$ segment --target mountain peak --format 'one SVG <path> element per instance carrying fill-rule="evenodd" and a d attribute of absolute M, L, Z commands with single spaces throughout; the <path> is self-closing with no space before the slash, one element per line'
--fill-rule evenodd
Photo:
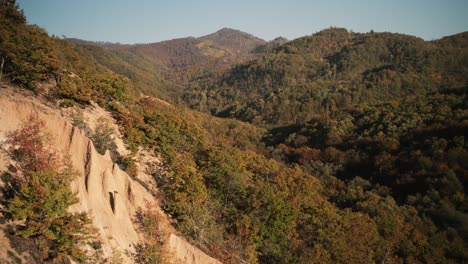
<path fill-rule="evenodd" d="M 225 27 L 215 32 L 216 33 L 222 34 L 229 33 L 244 33 L 239 30 L 231 28 Z"/>
<path fill-rule="evenodd" d="M 259 45 L 263 45 L 268 42 L 264 40 L 247 33 L 234 29 L 225 27 L 213 33 L 199 38 L 202 41 L 208 41 L 222 47 L 230 49 L 236 53 L 247 54 Z"/>
<path fill-rule="evenodd" d="M 289 41 L 288 39 L 281 36 L 280 36 L 276 38 L 271 41 L 272 43 L 276 43 L 280 44 L 280 45 L 285 43 Z"/>
<path fill-rule="evenodd" d="M 205 36 L 200 38 L 202 38 L 209 39 L 213 41 L 218 41 L 231 40 L 240 38 L 247 39 L 254 39 L 258 40 L 262 42 L 266 42 L 265 41 L 248 33 L 235 29 L 225 27 L 211 34 Z"/>

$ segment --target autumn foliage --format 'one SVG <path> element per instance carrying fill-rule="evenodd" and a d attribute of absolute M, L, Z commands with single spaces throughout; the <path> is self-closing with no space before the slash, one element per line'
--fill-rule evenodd
<path fill-rule="evenodd" d="M 70 213 L 67 208 L 78 202 L 77 195 L 70 190 L 70 183 L 78 175 L 67 158 L 62 163 L 56 151 L 46 144 L 49 137 L 44 130 L 46 122 L 31 113 L 18 129 L 8 134 L 8 149 L 12 158 L 17 164 L 16 172 L 3 175 L 5 185 L 2 189 L 6 211 L 3 212 L 7 219 L 15 221 L 14 230 L 15 234 L 24 238 L 32 239 L 37 248 L 40 262 L 46 261 L 59 262 L 71 257 L 77 260 L 84 261 L 87 257 L 82 247 L 91 237 L 89 228 L 90 220 L 86 213 Z"/>
<path fill-rule="evenodd" d="M 75 45 L 67 41 L 49 37 L 39 27 L 26 24 L 24 17 L 12 0 L 0 8 L 0 58 L 5 57 L 5 74 L 15 83 L 29 89 L 55 75 L 57 83 L 48 98 L 68 102 L 62 106 L 95 101 L 112 112 L 128 145 L 135 152 L 140 148 L 152 149 L 164 162 L 164 173 L 155 172 L 163 209 L 172 217 L 174 227 L 192 243 L 224 263 L 467 263 L 468 202 L 466 198 L 468 162 L 467 73 L 468 57 L 467 32 L 434 41 L 393 33 L 355 33 L 333 28 L 289 42 L 224 72 L 214 64 L 190 64 L 190 51 L 179 45 L 168 47 L 185 66 L 177 69 L 156 64 L 128 51 L 119 51 L 95 45 Z M 72 237 L 61 239 L 60 224 L 70 227 L 62 211 L 75 201 L 72 195 L 66 195 L 71 174 L 59 169 L 55 153 L 45 144 L 47 137 L 42 131 L 43 122 L 33 116 L 9 136 L 9 149 L 23 175 L 14 175 L 18 181 L 8 206 L 12 219 L 25 221 L 16 233 L 40 241 L 47 260 L 57 260 L 66 253 L 75 256 L 69 245 L 80 244 Z M 148 229 L 144 230 L 146 239 L 138 248 L 138 262 L 157 262 L 161 252 L 159 221 L 150 213 L 143 213 L 139 219 Z M 105 129 L 94 138 L 96 146 L 104 152 L 110 135 Z M 149 96 L 138 96 L 140 90 L 172 99 L 171 106 Z M 184 104 L 205 113 L 192 111 L 180 106 Z M 246 121 L 214 117 L 209 114 Z M 64 204 L 52 206 L 58 200 Z"/>
<path fill-rule="evenodd" d="M 156 263 L 160 264 L 171 263 L 171 255 L 169 254 L 167 242 L 168 236 L 167 229 L 168 231 L 168 223 L 165 223 L 157 204 L 150 204 L 148 203 L 144 211 L 140 208 L 137 212 L 136 217 L 139 229 L 145 237 L 144 241 L 137 244 L 136 247 L 136 252 L 132 256 L 136 263 L 148 264 L 152 264 Z"/>
<path fill-rule="evenodd" d="M 24 125 L 8 134 L 6 144 L 10 145 L 9 150 L 12 156 L 18 164 L 21 170 L 25 176 L 34 172 L 44 170 L 51 167 L 53 168 L 57 168 L 59 164 L 59 158 L 55 151 L 50 147 L 44 144 L 51 138 L 44 132 L 45 121 L 34 114 L 30 114 L 24 121 Z"/>

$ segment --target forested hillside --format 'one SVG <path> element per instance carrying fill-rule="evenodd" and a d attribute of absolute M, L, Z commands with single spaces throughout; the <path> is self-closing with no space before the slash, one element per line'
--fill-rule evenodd
<path fill-rule="evenodd" d="M 225 57 L 223 52 L 233 52 L 232 41 L 218 39 L 227 30 L 199 39 L 190 38 L 164 43 L 127 47 L 79 43 L 50 37 L 39 27 L 27 24 L 24 16 L 11 0 L 1 2 L 0 57 L 6 60 L 2 79 L 30 90 L 65 108 L 94 101 L 111 112 L 118 122 L 126 144 L 133 153 L 126 157 L 117 157 L 121 167 L 131 174 L 135 171 L 133 155 L 142 147 L 162 159 L 164 173 L 154 173 L 162 209 L 172 217 L 174 226 L 192 243 L 224 263 L 463 263 L 468 261 L 468 202 L 466 198 L 468 175 L 468 151 L 465 137 L 468 133 L 467 86 L 468 53 L 465 33 L 430 42 L 415 37 L 389 33 L 356 33 L 334 28 L 265 49 L 257 54 L 252 49 L 267 44 L 244 34 L 247 47 Z M 138 260 L 157 255 L 157 243 L 141 251 Z M 171 99 L 172 105 L 152 97 L 139 94 L 146 91 Z M 249 62 L 237 61 L 245 55 Z"/>
<path fill-rule="evenodd" d="M 69 39 L 90 52 L 99 63 L 122 75 L 126 76 L 136 83 L 138 88 L 147 94 L 156 95 L 173 102 L 181 102 L 184 89 L 187 85 L 202 76 L 216 76 L 234 64 L 254 58 L 258 52 L 253 52 L 256 48 L 267 43 L 263 40 L 246 33 L 234 29 L 224 28 L 216 32 L 199 38 L 189 37 L 154 43 L 146 44 L 125 45 L 109 43 L 101 43 L 91 42 L 75 39 Z"/>
<path fill-rule="evenodd" d="M 338 109 L 364 103 L 388 100 L 408 95 L 420 95 L 440 91 L 446 88 L 463 87 L 466 83 L 468 59 L 466 46 L 466 32 L 440 41 L 427 42 L 412 36 L 388 33 L 353 33 L 343 29 L 331 28 L 313 35 L 297 39 L 277 48 L 272 52 L 248 63 L 237 65 L 216 81 L 200 79 L 201 89 L 188 89 L 185 98 L 192 108 L 203 108 L 217 115 L 225 117 L 233 117 L 259 125 L 266 126 L 284 125 L 307 121 L 315 114 L 332 113 Z"/>

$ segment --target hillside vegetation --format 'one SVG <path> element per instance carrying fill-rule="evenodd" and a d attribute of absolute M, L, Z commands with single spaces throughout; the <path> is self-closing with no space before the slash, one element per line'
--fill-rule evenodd
<path fill-rule="evenodd" d="M 137 88 L 147 94 L 154 95 L 173 102 L 181 102 L 184 89 L 187 85 L 202 76 L 210 76 L 217 75 L 224 70 L 228 69 L 231 65 L 254 58 L 256 54 L 255 49 L 267 42 L 249 34 L 234 29 L 224 28 L 216 32 L 199 38 L 189 37 L 155 43 L 130 45 L 91 42 L 75 39 L 69 39 L 88 51 L 101 64 L 115 72 L 125 76 L 134 82 Z"/>
<path fill-rule="evenodd" d="M 310 36 L 297 39 L 287 43 L 251 62 L 235 66 L 217 80 L 200 80 L 202 89 L 188 89 L 184 98 L 193 109 L 200 106 L 214 114 L 225 117 L 232 117 L 264 126 L 286 125 L 307 121 L 316 114 L 330 114 L 339 109 L 365 103 L 389 100 L 409 95 L 421 95 L 439 91 L 446 88 L 463 87 L 466 83 L 468 59 L 466 49 L 462 43 L 466 42 L 466 32 L 440 41 L 427 42 L 412 36 L 388 33 L 353 33 L 343 29 L 331 28 Z M 454 43 L 448 45 L 442 43 Z"/>
<path fill-rule="evenodd" d="M 172 46 L 173 52 L 182 55 L 170 63 L 149 44 L 126 47 L 109 47 L 101 45 L 77 44 L 48 36 L 42 29 L 26 23 L 25 17 L 11 1 L 1 1 L 0 58 L 5 58 L 4 79 L 36 92 L 65 107 L 75 104 L 86 104 L 92 100 L 112 112 L 130 149 L 134 152 L 143 146 L 163 158 L 166 173 L 154 175 L 161 193 L 162 208 L 174 219 L 174 226 L 194 244 L 224 263 L 462 263 L 468 261 L 467 248 L 468 204 L 466 199 L 468 154 L 466 141 L 468 118 L 466 90 L 468 58 L 465 33 L 431 42 L 405 35 L 385 33 L 353 33 L 343 29 L 327 29 L 316 34 L 291 41 L 251 57 L 249 61 L 206 75 L 199 74 L 225 62 L 220 52 L 232 52 L 227 48 L 210 50 L 204 43 L 211 40 L 217 48 L 219 32 L 202 39 L 185 39 L 174 42 L 195 43 L 211 57 L 207 63 L 190 56 L 193 45 Z M 180 104 L 167 104 L 148 96 L 140 96 L 139 92 L 151 89 L 151 84 L 160 93 Z M 131 174 L 133 169 L 131 157 L 121 157 L 121 165 Z M 177 69 L 190 70 L 183 82 L 171 78 L 177 76 Z M 179 84 L 176 91 L 159 88 L 165 81 Z M 42 83 L 49 83 L 53 88 L 41 90 Z M 199 112 L 180 106 L 183 102 Z M 154 257 L 159 252 L 146 252 Z"/>

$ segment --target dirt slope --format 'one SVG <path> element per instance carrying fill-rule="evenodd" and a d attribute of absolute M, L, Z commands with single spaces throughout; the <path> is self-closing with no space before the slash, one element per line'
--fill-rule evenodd
<path fill-rule="evenodd" d="M 93 219 L 94 226 L 98 231 L 103 244 L 104 256 L 110 256 L 113 249 L 123 252 L 128 251 L 133 252 L 136 244 L 140 241 L 140 237 L 132 220 L 138 207 L 145 207 L 146 202 L 155 202 L 154 197 L 142 186 L 123 171 L 112 161 L 108 152 L 104 155 L 100 155 L 95 149 L 91 140 L 84 135 L 79 129 L 72 126 L 60 113 L 60 109 L 43 101 L 27 91 L 4 85 L 0 85 L 0 143 L 5 140 L 5 133 L 16 129 L 27 116 L 31 114 L 37 115 L 46 121 L 46 126 L 53 139 L 51 143 L 63 156 L 69 155 L 74 166 L 80 172 L 80 177 L 72 183 L 72 189 L 78 192 L 80 202 L 73 206 L 72 211 L 88 211 Z M 177 236 L 171 228 L 168 232 L 170 234 L 168 244 L 175 263 L 220 263 L 215 260 Z M 128 257 L 124 256 L 126 264 L 134 262 Z"/>

